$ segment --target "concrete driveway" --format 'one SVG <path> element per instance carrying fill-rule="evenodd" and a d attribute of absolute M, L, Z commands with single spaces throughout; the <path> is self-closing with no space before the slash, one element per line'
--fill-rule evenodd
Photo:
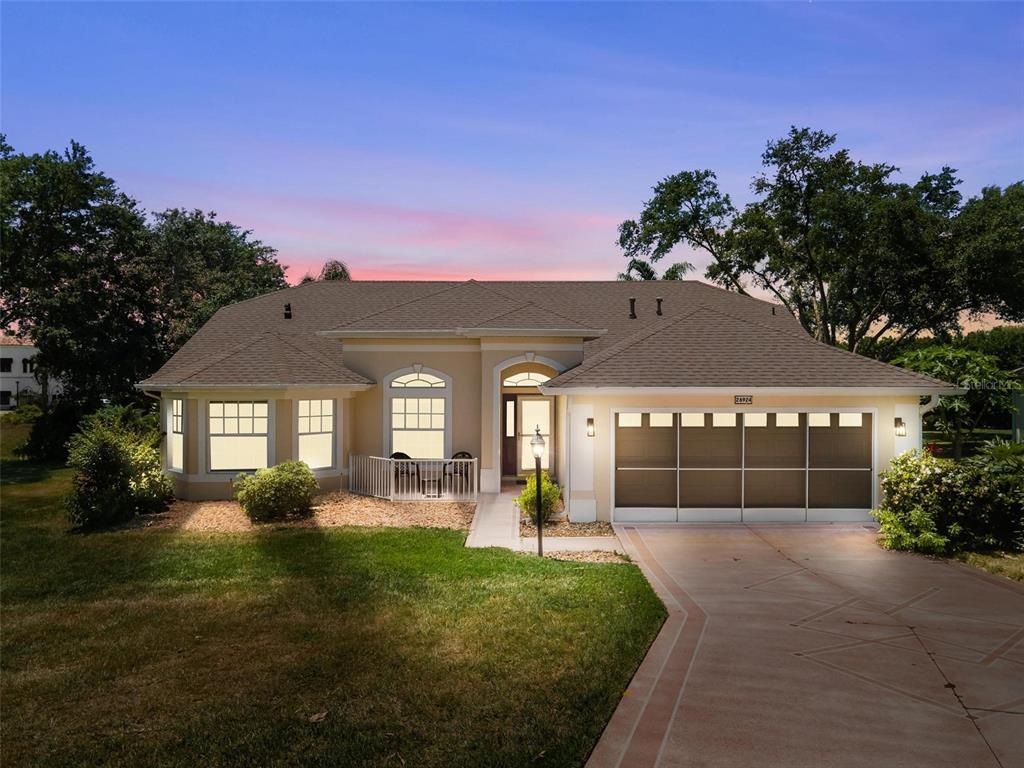
<path fill-rule="evenodd" d="M 876 545 L 874 529 L 858 525 L 623 526 L 617 528 L 625 548 L 640 564 L 670 610 L 670 617 L 635 677 L 587 765 L 593 768 L 661 766 L 770 766 L 786 768 L 839 766 L 961 768 L 1024 766 L 1024 587 L 966 567 L 883 550 Z"/>

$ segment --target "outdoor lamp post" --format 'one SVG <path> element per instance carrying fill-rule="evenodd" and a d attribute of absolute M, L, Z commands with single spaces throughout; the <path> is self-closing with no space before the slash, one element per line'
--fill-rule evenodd
<path fill-rule="evenodd" d="M 543 557 L 542 532 L 543 521 L 542 502 L 542 491 L 541 460 L 544 452 L 545 442 L 541 435 L 539 425 L 535 427 L 535 434 L 530 443 L 533 455 L 535 459 L 536 495 L 536 522 L 538 538 L 538 556 Z"/>

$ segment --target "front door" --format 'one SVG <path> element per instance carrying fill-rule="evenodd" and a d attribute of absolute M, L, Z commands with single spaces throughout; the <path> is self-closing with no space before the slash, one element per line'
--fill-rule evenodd
<path fill-rule="evenodd" d="M 548 469 L 553 465 L 552 456 L 554 448 L 552 436 L 553 428 L 553 397 L 538 395 L 519 395 L 517 401 L 519 440 L 518 452 L 519 460 L 519 471 L 523 473 L 531 471 L 536 467 L 532 452 L 531 443 L 538 425 L 546 444 L 541 463 L 542 469 Z"/>

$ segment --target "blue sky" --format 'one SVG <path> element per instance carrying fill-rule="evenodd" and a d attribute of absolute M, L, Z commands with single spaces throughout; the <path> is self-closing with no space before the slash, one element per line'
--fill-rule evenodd
<path fill-rule="evenodd" d="M 329 257 L 343 257 L 362 278 L 613 278 L 624 262 L 615 245 L 617 222 L 635 215 L 657 179 L 685 168 L 712 168 L 734 200 L 745 201 L 765 143 L 795 124 L 829 130 L 863 160 L 894 162 L 908 179 L 947 163 L 959 169 L 967 195 L 1024 178 L 1024 4 L 682 4 L 376 5 L 273 3 L 2 3 L 0 125 L 19 152 L 64 147 L 71 138 L 86 144 L 101 168 L 151 211 L 173 206 L 214 210 L 277 248 L 292 280 Z"/>

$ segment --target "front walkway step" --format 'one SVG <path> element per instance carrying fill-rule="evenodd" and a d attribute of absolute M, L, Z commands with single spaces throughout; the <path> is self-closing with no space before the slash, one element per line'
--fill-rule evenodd
<path fill-rule="evenodd" d="M 466 543 L 467 547 L 479 548 L 488 547 L 501 547 L 518 551 L 520 538 L 519 532 L 518 511 L 514 503 L 515 495 L 508 493 L 491 493 L 479 495 L 474 517 Z"/>

